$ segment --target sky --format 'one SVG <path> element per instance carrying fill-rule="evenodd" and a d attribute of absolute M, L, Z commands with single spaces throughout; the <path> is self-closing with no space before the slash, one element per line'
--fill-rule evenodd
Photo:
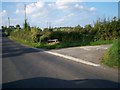
<path fill-rule="evenodd" d="M 118 2 L 84 2 L 86 1 L 79 2 L 76 0 L 53 0 L 49 1 L 43 0 L 32 0 L 32 2 L 21 2 L 18 0 L 13 2 L 7 1 L 5 0 L 3 3 L 3 0 L 0 4 L 1 7 L 2 5 L 0 12 L 0 18 L 2 22 L 1 25 L 5 25 L 8 26 L 8 16 L 10 19 L 10 25 L 14 25 L 18 24 L 22 27 L 24 22 L 25 14 L 24 6 L 26 3 L 26 12 L 27 20 L 31 27 L 32 26 L 36 26 L 42 28 L 48 27 L 49 26 L 56 27 L 73 26 L 79 25 L 84 26 L 87 24 L 89 24 L 93 25 L 94 22 L 99 18 L 104 19 L 102 18 L 107 18 L 111 19 L 115 16 L 118 17 Z"/>

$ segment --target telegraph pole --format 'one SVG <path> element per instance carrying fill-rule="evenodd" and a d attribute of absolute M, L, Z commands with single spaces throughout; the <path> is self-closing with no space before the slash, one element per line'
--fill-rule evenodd
<path fill-rule="evenodd" d="M 8 27 L 10 27 L 10 18 L 8 16 Z"/>
<path fill-rule="evenodd" d="M 47 29 L 48 27 L 48 21 L 47 23 Z"/>
<path fill-rule="evenodd" d="M 51 30 L 51 22 L 49 22 L 49 27 Z"/>
<path fill-rule="evenodd" d="M 26 13 L 26 3 L 24 6 L 24 12 L 25 10 L 24 14 L 25 12 L 24 21 L 24 29 L 27 30 L 27 24 Z"/>
<path fill-rule="evenodd" d="M 26 22 L 26 4 L 24 5 L 25 17 L 25 24 Z"/>

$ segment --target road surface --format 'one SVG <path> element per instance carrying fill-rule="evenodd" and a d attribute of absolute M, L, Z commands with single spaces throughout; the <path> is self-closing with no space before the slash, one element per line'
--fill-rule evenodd
<path fill-rule="evenodd" d="M 84 61 L 92 62 L 92 63 L 96 64 L 100 64 L 101 60 L 103 56 L 112 45 L 97 45 L 95 46 L 85 46 L 73 47 L 60 49 L 50 50 L 53 52 L 58 53 L 64 55 L 70 56 L 75 58 L 82 59 Z"/>
<path fill-rule="evenodd" d="M 2 82 L 3 88 L 118 88 L 118 74 L 117 70 L 114 71 L 105 69 L 100 67 L 96 67 L 83 64 L 68 60 L 64 58 L 52 55 L 44 52 L 40 50 L 36 50 L 19 44 L 13 41 L 8 39 L 7 37 L 3 37 L 2 46 L 3 46 L 2 49 Z"/>

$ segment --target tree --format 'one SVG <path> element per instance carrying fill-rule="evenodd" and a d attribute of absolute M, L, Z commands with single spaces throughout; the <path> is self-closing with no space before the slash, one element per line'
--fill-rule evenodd
<path fill-rule="evenodd" d="M 2 30 L 2 32 L 4 32 L 6 28 L 7 27 L 1 26 Z"/>
<path fill-rule="evenodd" d="M 79 31 L 83 28 L 79 25 L 77 25 L 76 27 L 75 25 L 75 30 Z"/>
<path fill-rule="evenodd" d="M 30 26 L 28 22 L 26 21 L 28 20 L 25 20 L 24 25 L 24 30 L 30 30 Z"/>
<path fill-rule="evenodd" d="M 20 25 L 18 23 L 16 26 L 16 29 L 21 29 Z"/>
<path fill-rule="evenodd" d="M 89 23 L 88 25 L 85 25 L 84 29 L 86 33 L 90 33 L 92 29 L 92 27 Z"/>

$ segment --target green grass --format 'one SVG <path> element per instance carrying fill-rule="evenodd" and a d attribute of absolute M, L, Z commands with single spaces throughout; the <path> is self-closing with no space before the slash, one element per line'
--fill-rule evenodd
<path fill-rule="evenodd" d="M 113 42 L 113 46 L 107 51 L 107 54 L 106 52 L 104 56 L 103 57 L 103 58 L 101 62 L 106 65 L 110 67 L 116 68 L 120 68 L 120 39 L 118 39 Z"/>
<path fill-rule="evenodd" d="M 102 41 L 88 42 L 82 42 L 78 41 L 80 42 L 62 42 L 55 44 L 50 44 L 46 43 L 43 45 L 38 47 L 41 48 L 54 49 L 65 48 L 70 47 L 83 46 L 91 46 L 98 45 L 107 44 L 111 44 L 114 42 L 112 41 Z"/>
<path fill-rule="evenodd" d="M 95 46 L 93 45 L 97 45 L 108 44 L 112 44 L 113 42 L 113 40 L 98 40 L 100 41 L 90 42 L 90 45 Z"/>
<path fill-rule="evenodd" d="M 36 47 L 40 46 L 40 43 L 33 43 L 20 39 L 15 38 L 10 36 L 9 38 L 12 40 L 13 40 L 21 44 L 22 44 L 32 47 Z"/>
<path fill-rule="evenodd" d="M 29 46 L 38 48 L 51 49 L 57 49 L 70 47 L 83 46 L 90 46 L 97 45 L 108 44 L 112 44 L 113 41 L 102 41 L 88 42 L 84 42 L 78 41 L 80 42 L 76 41 L 78 42 L 62 42 L 53 44 L 45 43 L 40 43 L 42 44 L 38 43 L 34 43 L 28 42 L 24 40 L 19 39 L 12 37 L 10 37 L 11 39 L 22 44 L 28 45 Z"/>

